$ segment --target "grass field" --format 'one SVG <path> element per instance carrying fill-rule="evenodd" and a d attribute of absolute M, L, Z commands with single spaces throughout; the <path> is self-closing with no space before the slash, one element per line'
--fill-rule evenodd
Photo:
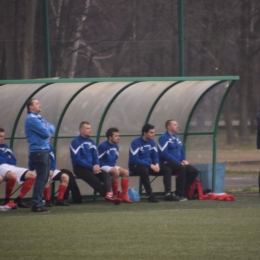
<path fill-rule="evenodd" d="M 159 259 L 163 260 L 170 259 L 246 259 L 260 259 L 260 199 L 258 195 L 238 195 L 235 202 L 207 201 L 167 202 L 162 201 L 157 204 L 149 204 L 146 199 L 134 204 L 125 204 L 118 206 L 102 201 L 92 202 L 86 202 L 81 205 L 72 205 L 68 207 L 53 207 L 50 213 L 32 213 L 27 209 L 23 209 L 0 212 L 1 234 L 0 259 L 34 259 L 62 259 L 66 260 L 89 259 Z"/>

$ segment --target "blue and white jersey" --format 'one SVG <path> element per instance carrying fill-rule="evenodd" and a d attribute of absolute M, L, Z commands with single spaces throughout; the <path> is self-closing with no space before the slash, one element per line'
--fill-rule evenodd
<path fill-rule="evenodd" d="M 185 152 L 184 152 L 181 141 L 177 134 L 173 135 L 172 135 L 167 132 L 166 132 L 158 138 L 158 151 L 160 162 L 170 161 L 179 162 L 181 163 L 184 160 L 186 160 Z"/>
<path fill-rule="evenodd" d="M 129 153 L 129 167 L 136 165 L 145 165 L 150 167 L 152 165 L 150 164 L 155 164 L 159 163 L 158 155 L 156 145 L 154 141 L 155 140 L 144 141 L 142 137 L 142 136 L 133 140 L 130 146 Z"/>
<path fill-rule="evenodd" d="M 89 137 L 85 138 L 80 135 L 74 139 L 71 143 L 70 150 L 70 154 L 73 167 L 77 165 L 85 167 L 91 170 L 92 170 L 94 165 L 99 165 L 100 163 L 99 162 L 97 149 L 94 140 L 90 139 Z"/>
<path fill-rule="evenodd" d="M 29 112 L 26 118 L 25 125 L 25 130 L 26 138 L 29 144 L 29 152 L 48 151 L 50 150 L 49 139 L 54 131 L 55 131 L 55 127 L 44 119 L 39 115 L 31 112 Z M 48 124 L 48 126 L 45 125 Z"/>
<path fill-rule="evenodd" d="M 107 141 L 105 141 L 98 146 L 99 159 L 100 163 L 100 167 L 105 166 L 109 166 L 113 167 L 116 165 L 116 161 L 118 158 L 119 153 L 118 150 L 118 145 L 116 144 L 111 144 Z"/>
<path fill-rule="evenodd" d="M 0 144 L 0 165 L 5 163 L 6 164 L 12 165 L 16 165 L 16 159 L 12 151 L 8 145 L 4 144 Z"/>

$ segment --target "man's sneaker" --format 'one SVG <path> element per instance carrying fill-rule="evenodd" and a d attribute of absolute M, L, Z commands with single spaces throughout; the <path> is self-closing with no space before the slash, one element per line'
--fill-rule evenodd
<path fill-rule="evenodd" d="M 121 204 L 122 200 L 121 199 L 116 197 L 112 194 L 108 194 L 105 196 L 105 200 L 111 202 L 112 202 L 116 205 L 117 205 Z"/>
<path fill-rule="evenodd" d="M 159 202 L 157 198 L 152 194 L 148 197 L 148 201 L 154 203 L 158 203 Z"/>
<path fill-rule="evenodd" d="M 51 211 L 46 208 L 41 206 L 40 207 L 32 206 L 31 208 L 31 212 L 35 212 L 42 213 L 50 212 Z"/>
<path fill-rule="evenodd" d="M 17 209 L 17 204 L 12 200 L 8 200 L 10 201 L 3 206 L 7 206 L 11 208 L 12 209 Z"/>
<path fill-rule="evenodd" d="M 69 206 L 71 205 L 63 200 L 57 200 L 55 204 L 57 206 Z"/>
<path fill-rule="evenodd" d="M 17 202 L 18 209 L 19 208 L 30 208 L 32 207 L 27 204 L 22 202 Z"/>
<path fill-rule="evenodd" d="M 45 207 L 53 207 L 53 205 L 51 201 L 52 200 L 46 200 L 45 203 Z"/>
<path fill-rule="evenodd" d="M 164 200 L 167 201 L 172 201 L 179 202 L 180 201 L 178 196 L 174 195 L 175 194 L 171 194 L 169 195 L 164 197 Z"/>
<path fill-rule="evenodd" d="M 178 196 L 179 201 L 187 201 L 187 198 L 183 196 Z"/>

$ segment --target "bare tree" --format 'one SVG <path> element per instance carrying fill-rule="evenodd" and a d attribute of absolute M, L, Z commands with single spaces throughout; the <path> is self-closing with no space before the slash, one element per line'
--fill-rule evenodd
<path fill-rule="evenodd" d="M 22 77 L 26 79 L 31 78 L 32 69 L 34 56 L 34 48 L 35 44 L 34 42 L 35 22 L 36 12 L 38 1 L 25 0 L 26 10 L 26 14 L 25 27 L 26 29 L 24 33 L 23 57 L 23 70 Z"/>

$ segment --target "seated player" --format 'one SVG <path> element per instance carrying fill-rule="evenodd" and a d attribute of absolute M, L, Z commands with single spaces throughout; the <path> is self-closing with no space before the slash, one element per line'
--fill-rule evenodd
<path fill-rule="evenodd" d="M 122 201 L 121 199 L 113 195 L 111 191 L 111 179 L 108 173 L 100 168 L 100 163 L 98 158 L 98 154 L 95 142 L 90 138 L 91 130 L 91 125 L 87 122 L 81 122 L 79 126 L 80 135 L 72 140 L 70 148 L 70 154 L 74 172 L 77 177 L 83 180 L 87 183 L 96 191 L 103 197 L 104 197 L 106 201 L 114 203 L 115 205 L 119 205 Z"/>
<path fill-rule="evenodd" d="M 99 145 L 98 150 L 99 154 L 99 158 L 101 169 L 110 174 L 112 178 L 112 185 L 113 195 L 116 196 L 118 195 L 118 183 L 119 177 L 123 177 L 121 179 L 121 183 L 122 191 L 120 194 L 120 198 L 123 200 L 121 201 L 126 203 L 130 203 L 134 202 L 132 201 L 128 198 L 129 176 L 129 171 L 119 166 L 116 166 L 116 161 L 118 157 L 119 153 L 118 149 L 119 135 L 119 130 L 116 128 L 109 128 L 106 133 L 107 141 L 105 141 Z"/>
<path fill-rule="evenodd" d="M 4 144 L 5 130 L 2 128 L 0 128 L 0 177 L 1 175 L 0 184 L 3 180 L 6 182 L 5 195 L 5 200 L 4 205 L 14 208 L 18 207 L 23 208 L 30 208 L 30 206 L 22 202 L 22 200 L 24 197 L 32 187 L 35 181 L 36 175 L 35 173 L 25 168 L 19 167 L 16 166 L 16 160 L 15 156 L 11 150 L 8 145 Z M 11 201 L 11 195 L 16 182 L 20 184 L 23 183 L 22 188 L 21 186 L 20 192 L 15 201 Z"/>

